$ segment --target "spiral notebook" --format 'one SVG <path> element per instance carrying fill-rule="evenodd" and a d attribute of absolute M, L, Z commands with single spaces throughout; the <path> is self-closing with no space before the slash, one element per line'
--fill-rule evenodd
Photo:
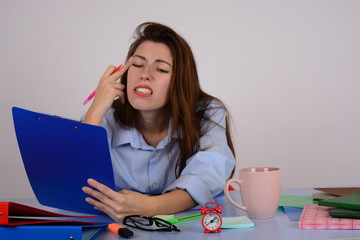
<path fill-rule="evenodd" d="M 93 206 L 85 202 L 86 194 L 80 189 L 87 184 L 87 179 L 92 178 L 102 183 L 115 190 L 115 184 L 106 131 L 103 127 L 95 126 L 56 116 L 40 113 L 16 107 L 13 107 L 12 111 L 16 135 L 21 155 L 28 179 L 35 195 L 40 204 L 51 207 L 83 213 L 98 214 L 104 214 L 93 208 Z"/>

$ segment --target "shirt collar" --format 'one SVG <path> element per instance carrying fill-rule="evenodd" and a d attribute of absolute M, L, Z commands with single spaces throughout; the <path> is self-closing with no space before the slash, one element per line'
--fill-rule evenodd
<path fill-rule="evenodd" d="M 114 132 L 114 133 L 111 145 L 114 149 L 115 148 L 121 145 L 129 144 L 132 146 L 131 147 L 140 149 L 145 150 L 154 150 L 155 148 L 147 144 L 144 139 L 140 132 L 134 127 L 126 128 L 128 127 L 117 127 Z M 158 145 L 155 149 L 162 149 L 166 147 L 167 145 L 171 140 L 169 135 L 167 135 Z M 170 119 L 168 132 L 170 133 L 171 129 L 172 129 L 173 123 L 172 119 Z M 179 138 L 177 133 L 173 133 L 173 138 Z"/>

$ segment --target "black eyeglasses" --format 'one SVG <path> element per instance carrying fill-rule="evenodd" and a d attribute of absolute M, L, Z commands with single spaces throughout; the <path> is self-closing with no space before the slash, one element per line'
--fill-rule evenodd
<path fill-rule="evenodd" d="M 154 217 L 149 217 L 137 215 L 129 215 L 131 216 L 126 216 L 123 220 L 123 224 L 132 227 L 147 231 L 164 231 L 168 232 L 175 231 L 181 232 L 180 231 L 176 226 L 169 222 L 160 218 Z"/>

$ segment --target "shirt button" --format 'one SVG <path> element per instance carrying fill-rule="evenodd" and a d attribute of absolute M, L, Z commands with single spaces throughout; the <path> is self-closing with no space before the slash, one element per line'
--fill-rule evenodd
<path fill-rule="evenodd" d="M 151 186 L 152 188 L 156 188 L 157 186 L 156 182 L 155 184 L 154 182 Z"/>
<path fill-rule="evenodd" d="M 153 152 L 153 156 L 155 156 L 159 153 L 156 151 L 155 151 Z"/>

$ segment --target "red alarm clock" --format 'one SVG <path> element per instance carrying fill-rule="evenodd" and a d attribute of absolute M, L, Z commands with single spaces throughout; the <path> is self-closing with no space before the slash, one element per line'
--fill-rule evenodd
<path fill-rule="evenodd" d="M 220 206 L 215 202 L 209 202 L 205 203 L 204 207 L 200 207 L 200 214 L 203 214 L 202 221 L 202 225 L 204 228 L 204 233 L 211 232 L 221 232 L 222 221 L 221 212 L 222 214 L 221 206 Z M 215 206 L 213 207 L 207 207 L 209 206 L 206 206 L 211 204 Z"/>

